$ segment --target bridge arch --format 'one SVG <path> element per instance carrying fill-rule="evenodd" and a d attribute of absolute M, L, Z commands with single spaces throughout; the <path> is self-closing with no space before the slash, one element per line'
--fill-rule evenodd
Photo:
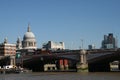
<path fill-rule="evenodd" d="M 62 60 L 60 59 L 64 60 L 68 60 L 70 62 L 68 63 L 72 63 L 68 66 L 71 68 L 76 68 L 77 61 L 78 63 L 79 61 L 80 60 L 78 55 L 80 55 L 78 53 L 70 54 L 72 53 L 68 54 L 70 53 L 64 53 L 58 54 L 60 53 L 55 54 L 54 52 L 54 54 L 40 55 L 36 55 L 24 58 L 23 63 L 24 68 L 32 69 L 34 71 L 43 71 L 44 69 L 44 65 L 47 64 L 56 64 L 56 65 L 58 69 L 60 65 L 59 64 L 59 60 Z"/>
<path fill-rule="evenodd" d="M 120 61 L 120 51 L 113 51 L 115 52 L 110 52 L 104 53 L 102 53 L 107 55 L 102 55 L 98 57 L 96 57 L 92 59 L 88 60 L 88 68 L 90 72 L 106 72 L 110 71 L 110 62 L 116 61 Z"/>

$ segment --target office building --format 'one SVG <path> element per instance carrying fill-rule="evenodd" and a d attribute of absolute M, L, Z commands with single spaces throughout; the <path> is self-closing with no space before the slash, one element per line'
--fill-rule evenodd
<path fill-rule="evenodd" d="M 102 42 L 102 48 L 105 49 L 111 49 L 118 48 L 117 44 L 117 40 L 113 35 L 112 33 L 109 33 L 107 37 L 107 35 L 104 35 L 104 40 Z"/>

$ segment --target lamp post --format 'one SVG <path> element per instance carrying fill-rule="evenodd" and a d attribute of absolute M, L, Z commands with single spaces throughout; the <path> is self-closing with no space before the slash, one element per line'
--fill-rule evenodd
<path fill-rule="evenodd" d="M 81 49 L 83 49 L 83 39 L 81 39 Z"/>

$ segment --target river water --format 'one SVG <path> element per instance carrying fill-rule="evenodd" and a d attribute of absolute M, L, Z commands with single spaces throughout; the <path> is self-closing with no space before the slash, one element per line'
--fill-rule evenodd
<path fill-rule="evenodd" d="M 97 73 L 99 72 L 88 73 L 84 73 L 70 72 L 71 73 L 67 72 L 48 72 L 36 73 L 32 72 L 34 73 L 27 73 L 13 74 L 0 74 L 0 80 L 120 80 L 120 72 L 106 72 L 104 73 L 105 72 Z"/>

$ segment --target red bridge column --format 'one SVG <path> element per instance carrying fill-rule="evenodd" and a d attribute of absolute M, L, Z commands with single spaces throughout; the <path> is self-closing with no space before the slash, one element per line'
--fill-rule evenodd
<path fill-rule="evenodd" d="M 64 66 L 65 70 L 69 70 L 68 69 L 69 64 L 68 66 L 68 60 L 66 59 L 64 59 Z"/>
<path fill-rule="evenodd" d="M 64 70 L 64 63 L 63 59 L 60 59 L 59 62 L 60 66 L 60 70 Z"/>

